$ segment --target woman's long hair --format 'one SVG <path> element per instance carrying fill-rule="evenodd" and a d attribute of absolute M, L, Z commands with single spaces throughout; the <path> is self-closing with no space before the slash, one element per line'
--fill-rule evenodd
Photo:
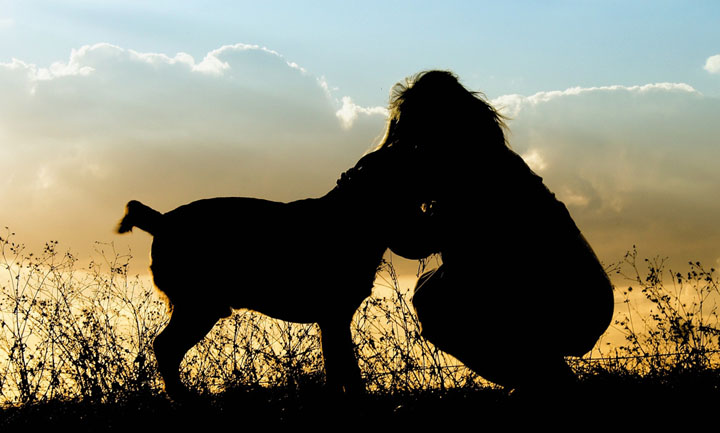
<path fill-rule="evenodd" d="M 485 154 L 508 149 L 504 132 L 507 128 L 505 122 L 506 118 L 487 102 L 483 94 L 467 90 L 459 81 L 456 75 L 449 71 L 431 70 L 421 72 L 405 79 L 404 83 L 398 83 L 393 87 L 390 98 L 388 123 L 385 135 L 378 149 L 394 146 L 405 146 L 414 148 L 443 146 L 442 152 L 458 152 L 462 154 L 474 153 Z M 463 146 L 463 148 L 453 148 L 448 146 Z"/>

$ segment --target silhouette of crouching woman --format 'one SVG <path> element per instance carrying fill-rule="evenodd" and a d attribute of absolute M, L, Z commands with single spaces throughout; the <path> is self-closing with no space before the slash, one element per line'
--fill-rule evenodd
<path fill-rule="evenodd" d="M 541 391 L 565 387 L 574 382 L 575 377 L 565 361 L 564 356 L 581 356 L 589 351 L 610 323 L 614 308 L 612 286 L 596 255 L 575 224 L 567 209 L 545 186 L 542 181 L 505 142 L 503 117 L 477 93 L 465 89 L 454 74 L 446 71 L 427 71 L 394 86 L 386 135 L 376 152 L 391 156 L 400 188 L 409 198 L 408 227 L 403 228 L 391 248 L 396 254 L 416 259 L 429 252 L 440 252 L 443 265 L 421 276 L 417 282 L 413 302 L 422 326 L 421 334 L 436 346 L 456 357 L 484 378 L 509 388 Z"/>

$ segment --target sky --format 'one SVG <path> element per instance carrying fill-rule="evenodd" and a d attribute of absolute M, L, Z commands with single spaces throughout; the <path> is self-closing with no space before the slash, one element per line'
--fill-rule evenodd
<path fill-rule="evenodd" d="M 510 118 L 510 143 L 566 205 L 604 264 L 616 262 L 636 244 L 641 256 L 667 256 L 673 266 L 696 260 L 717 268 L 720 264 L 720 7 L 717 1 L 466 1 L 225 1 L 0 1 L 0 228 L 7 226 L 31 250 L 38 251 L 51 238 L 83 259 L 91 256 L 97 242 L 113 242 L 118 250 L 131 249 L 137 273 L 145 272 L 151 237 L 139 231 L 123 237 L 112 233 L 127 201 L 135 198 L 163 212 L 196 199 L 219 196 L 251 196 L 283 201 L 320 196 L 333 187 L 338 176 L 374 145 L 383 132 L 388 94 L 393 84 L 423 69 L 450 69 L 472 90 L 480 91 Z M 202 239 L 200 229 L 188 239 Z M 201 260 L 202 250 L 188 251 Z"/>

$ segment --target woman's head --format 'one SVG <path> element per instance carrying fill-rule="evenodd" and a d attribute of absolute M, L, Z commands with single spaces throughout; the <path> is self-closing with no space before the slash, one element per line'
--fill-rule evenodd
<path fill-rule="evenodd" d="M 457 76 L 449 71 L 432 70 L 421 72 L 405 79 L 405 83 L 398 83 L 393 87 L 390 100 L 388 125 L 385 137 L 379 147 L 399 146 L 444 152 L 479 153 L 502 149 L 506 149 L 504 117 L 485 101 L 481 93 L 468 91 L 458 80 Z"/>

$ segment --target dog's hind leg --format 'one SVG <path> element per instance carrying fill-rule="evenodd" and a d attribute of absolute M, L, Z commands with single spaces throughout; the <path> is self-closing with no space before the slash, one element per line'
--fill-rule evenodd
<path fill-rule="evenodd" d="M 159 370 L 163 379 L 166 391 L 172 399 L 181 399 L 187 395 L 187 391 L 180 381 L 179 368 L 181 362 L 186 353 L 208 333 L 220 318 L 218 314 L 211 309 L 203 309 L 196 307 L 190 307 L 186 305 L 179 306 L 175 305 L 173 310 L 169 324 L 155 339 L 153 344 Z"/>

